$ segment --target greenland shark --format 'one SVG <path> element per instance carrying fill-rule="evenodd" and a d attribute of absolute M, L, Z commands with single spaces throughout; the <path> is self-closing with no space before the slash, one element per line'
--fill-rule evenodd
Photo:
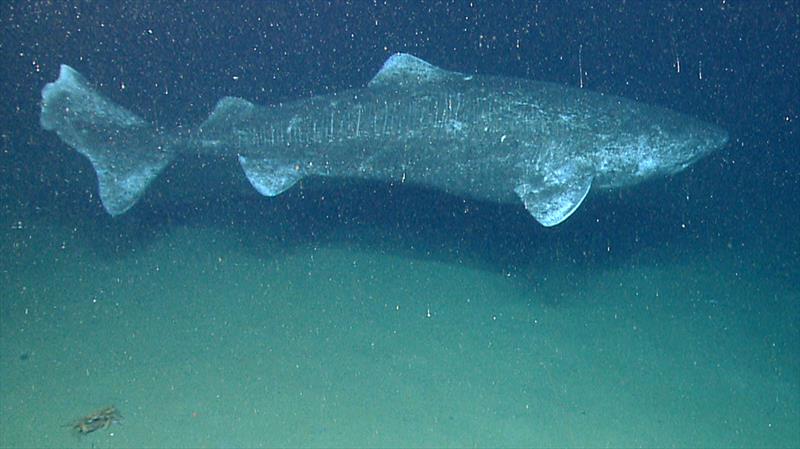
<path fill-rule="evenodd" d="M 724 146 L 728 138 L 725 130 L 682 114 L 622 98 L 549 83 L 507 77 L 471 75 L 445 70 L 405 53 L 392 54 L 366 87 L 260 107 L 240 98 L 227 97 L 220 100 L 207 120 L 197 127 L 166 132 L 100 95 L 76 70 L 61 64 L 59 78 L 42 89 L 41 125 L 89 159 L 96 172 L 102 204 L 112 216 L 123 214 L 135 204 L 151 182 L 179 153 L 191 152 L 221 157 L 236 156 L 249 182 L 262 196 L 277 196 L 308 176 L 359 178 L 419 185 L 466 197 L 497 202 L 520 202 L 537 221 L 547 227 L 561 223 L 577 210 L 591 189 L 608 189 L 632 185 L 654 176 L 677 173 L 705 155 Z"/>

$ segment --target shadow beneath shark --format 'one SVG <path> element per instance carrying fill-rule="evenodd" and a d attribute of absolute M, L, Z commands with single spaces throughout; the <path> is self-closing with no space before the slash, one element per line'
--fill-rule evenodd
<path fill-rule="evenodd" d="M 256 256 L 269 256 L 307 246 L 344 246 L 372 252 L 465 265 L 494 272 L 509 274 L 534 272 L 554 266 L 567 266 L 580 270 L 591 270 L 638 262 L 645 256 L 650 264 L 654 253 L 670 259 L 678 249 L 698 238 L 682 227 L 689 205 L 679 200 L 682 190 L 673 185 L 680 180 L 659 180 L 639 186 L 634 194 L 623 190 L 593 196 L 580 213 L 558 227 L 545 228 L 532 220 L 524 207 L 465 199 L 425 188 L 352 179 L 308 178 L 279 197 L 266 199 L 242 188 L 244 178 L 217 185 L 213 190 L 192 191 L 189 184 L 199 176 L 214 176 L 200 163 L 189 180 L 167 173 L 160 182 L 170 184 L 171 189 L 154 187 L 138 206 L 125 215 L 113 219 L 96 206 L 92 214 L 89 207 L 66 207 L 53 211 L 60 221 L 79 231 L 79 239 L 101 257 L 123 258 L 144 248 L 178 228 L 209 228 L 227 235 L 240 245 L 238 249 Z M 184 192 L 180 198 L 161 196 L 158 192 Z M 77 194 L 74 202 L 87 204 Z M 664 202 L 664 195 L 675 197 Z"/>

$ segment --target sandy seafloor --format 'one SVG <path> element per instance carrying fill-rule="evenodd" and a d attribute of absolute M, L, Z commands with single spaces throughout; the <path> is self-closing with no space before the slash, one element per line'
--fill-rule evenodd
<path fill-rule="evenodd" d="M 278 240 L 260 243 L 257 229 L 247 237 L 235 226 L 210 226 L 189 222 L 166 227 L 143 245 L 91 244 L 93 232 L 37 219 L 4 220 L 0 313 L 0 447 L 489 447 L 796 447 L 800 439 L 800 291 L 791 274 L 774 270 L 781 251 L 720 243 L 715 249 L 664 257 L 643 253 L 613 265 L 542 262 L 504 273 L 461 258 L 391 251 L 378 245 L 350 245 L 347 238 L 284 246 Z M 85 414 L 113 403 L 124 417 L 121 423 L 80 438 L 63 426 Z"/>

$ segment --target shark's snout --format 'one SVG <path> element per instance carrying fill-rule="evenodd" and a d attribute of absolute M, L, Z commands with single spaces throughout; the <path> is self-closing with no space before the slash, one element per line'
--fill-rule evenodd
<path fill-rule="evenodd" d="M 720 149 L 726 146 L 729 140 L 729 136 L 728 132 L 724 129 L 719 127 L 714 127 L 714 130 L 712 131 L 711 142 L 712 151 Z"/>
<path fill-rule="evenodd" d="M 709 123 L 697 121 L 692 127 L 686 140 L 686 148 L 682 162 L 681 169 L 685 168 L 700 159 L 722 148 L 727 144 L 729 137 L 728 131 L 718 126 Z"/>

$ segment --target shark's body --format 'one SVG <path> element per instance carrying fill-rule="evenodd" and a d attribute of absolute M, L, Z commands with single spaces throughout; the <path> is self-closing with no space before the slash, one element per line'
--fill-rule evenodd
<path fill-rule="evenodd" d="M 108 212 L 115 216 L 128 210 L 162 169 L 180 152 L 199 152 L 214 155 L 237 155 L 250 183 L 263 195 L 276 196 L 307 176 L 356 177 L 424 185 L 458 195 L 499 202 L 522 201 L 529 212 L 544 226 L 554 226 L 569 217 L 579 206 L 591 188 L 611 188 L 634 184 L 654 175 L 674 173 L 725 144 L 728 135 L 719 128 L 678 113 L 616 97 L 546 83 L 511 78 L 467 75 L 443 70 L 410 55 L 392 55 L 367 87 L 262 108 L 239 98 L 223 98 L 203 125 L 191 131 L 164 133 L 94 91 L 78 73 L 64 64 L 58 80 L 44 87 L 41 123 L 90 159 L 97 171 L 102 202 Z"/>

